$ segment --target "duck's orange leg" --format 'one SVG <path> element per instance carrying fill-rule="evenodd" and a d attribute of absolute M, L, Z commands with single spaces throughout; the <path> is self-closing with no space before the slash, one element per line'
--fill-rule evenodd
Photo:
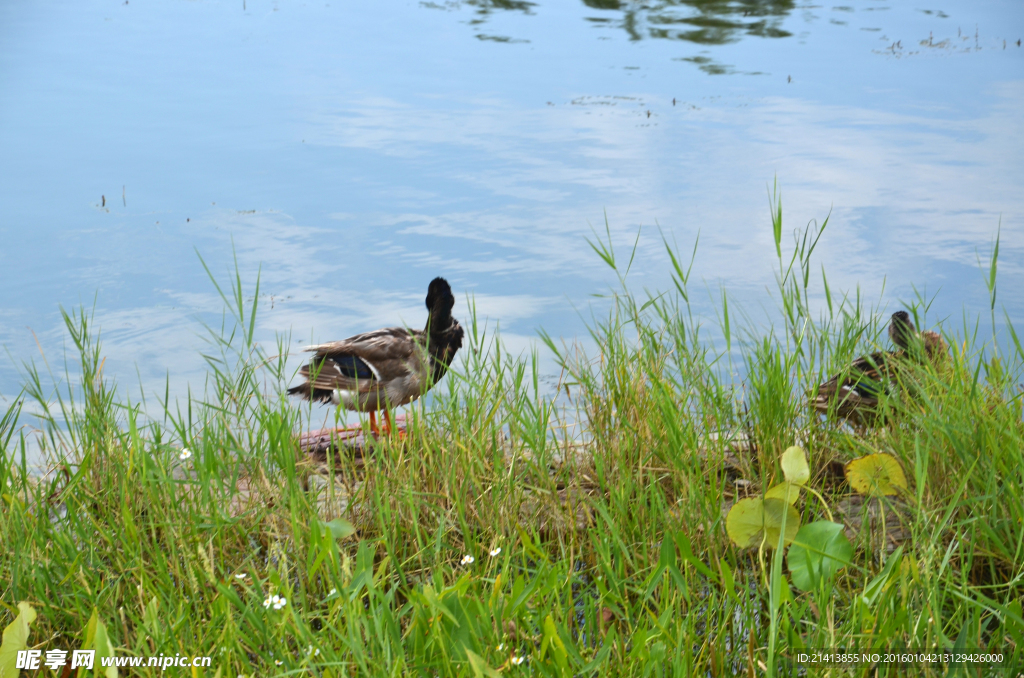
<path fill-rule="evenodd" d="M 390 409 L 384 409 L 385 423 L 385 434 L 390 435 L 394 429 Z M 397 429 L 397 434 L 400 440 L 406 436 L 405 431 Z"/>
<path fill-rule="evenodd" d="M 376 422 L 376 412 L 372 410 L 369 413 L 369 419 L 371 432 L 376 436 L 381 435 Z"/>

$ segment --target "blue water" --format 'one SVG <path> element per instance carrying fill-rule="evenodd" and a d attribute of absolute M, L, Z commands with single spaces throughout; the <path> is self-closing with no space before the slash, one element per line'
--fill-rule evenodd
<path fill-rule="evenodd" d="M 338 2 L 80 1 L 0 4 L 0 339 L 0 396 L 15 397 L 26 360 L 60 366 L 66 341 L 58 307 L 95 306 L 107 356 L 104 373 L 130 390 L 161 390 L 168 375 L 175 393 L 203 382 L 201 320 L 217 319 L 223 306 L 195 251 L 225 283 L 235 251 L 244 280 L 263 279 L 258 334 L 265 341 L 290 330 L 293 345 L 336 339 L 389 324 L 423 324 L 425 286 L 435 274 L 448 277 L 461 301 L 470 296 L 516 351 L 531 346 L 539 326 L 568 339 L 581 334 L 591 295 L 608 290 L 615 278 L 583 240 L 607 222 L 622 257 L 642 230 L 629 280 L 637 290 L 671 287 L 662 234 L 688 254 L 699 231 L 700 247 L 694 269 L 697 309 L 713 322 L 720 286 L 754 319 L 765 316 L 775 263 L 766 190 L 778 177 L 788 231 L 832 215 L 818 254 L 833 290 L 856 290 L 892 310 L 919 292 L 935 299 L 927 318 L 957 326 L 963 312 L 988 314 L 989 297 L 976 258 L 986 259 L 1001 224 L 998 304 L 1024 329 L 1024 46 L 1024 3 L 943 0 L 929 6 L 876 0 L 840 6 L 769 2 Z"/>

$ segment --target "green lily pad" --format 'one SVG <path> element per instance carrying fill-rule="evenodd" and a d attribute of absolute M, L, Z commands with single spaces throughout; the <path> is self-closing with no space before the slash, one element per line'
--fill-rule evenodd
<path fill-rule="evenodd" d="M 791 446 L 784 451 L 781 457 L 781 464 L 784 476 L 787 481 L 799 485 L 803 485 L 807 483 L 810 478 L 810 471 L 805 452 L 800 446 Z"/>
<path fill-rule="evenodd" d="M 787 561 L 794 585 L 804 591 L 817 590 L 823 582 L 830 582 L 839 570 L 851 562 L 853 555 L 853 548 L 845 535 L 841 524 L 828 521 L 818 521 L 804 526 L 798 532 L 794 541 L 787 554 Z"/>
<path fill-rule="evenodd" d="M 763 541 L 767 547 L 774 548 L 778 543 L 784 515 L 786 521 L 784 543 L 790 544 L 799 530 L 800 514 L 784 500 L 775 498 L 747 498 L 736 503 L 727 516 L 726 523 L 727 533 L 737 546 L 744 548 L 760 545 Z"/>
<path fill-rule="evenodd" d="M 862 495 L 883 496 L 895 495 L 901 490 L 907 490 L 907 483 L 903 472 L 895 458 L 890 455 L 882 453 L 877 453 L 856 459 L 848 463 L 845 467 L 845 473 L 848 481 L 853 489 Z"/>

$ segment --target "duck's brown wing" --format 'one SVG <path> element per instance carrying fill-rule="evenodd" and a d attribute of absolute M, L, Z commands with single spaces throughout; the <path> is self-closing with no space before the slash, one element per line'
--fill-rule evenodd
<path fill-rule="evenodd" d="M 838 416 L 845 418 L 855 418 L 859 414 L 873 411 L 877 406 L 879 397 L 885 387 L 885 381 L 892 376 L 895 366 L 895 354 L 887 352 L 877 352 L 868 356 L 863 356 L 854 361 L 844 370 L 820 385 L 811 403 L 816 411 L 826 414 L 834 410 Z"/>
<path fill-rule="evenodd" d="M 925 331 L 920 333 L 925 347 L 926 355 L 934 361 L 939 360 L 948 359 L 948 346 L 940 334 L 934 331 Z"/>
<path fill-rule="evenodd" d="M 418 331 L 401 328 L 387 328 L 350 337 L 345 340 L 308 347 L 304 350 L 315 352 L 313 358 L 299 370 L 306 382 L 290 389 L 289 393 L 313 400 L 330 401 L 334 391 L 356 392 L 366 394 L 378 391 L 386 392 L 392 405 L 401 404 L 404 393 L 396 392 L 396 387 L 403 391 L 414 388 L 423 381 L 423 340 Z"/>

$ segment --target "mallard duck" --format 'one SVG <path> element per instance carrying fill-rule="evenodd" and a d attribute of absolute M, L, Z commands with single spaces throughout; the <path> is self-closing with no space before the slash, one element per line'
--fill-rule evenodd
<path fill-rule="evenodd" d="M 888 380 L 895 376 L 901 360 L 907 358 L 921 362 L 926 358 L 933 360 L 945 356 L 948 348 L 940 335 L 933 331 L 917 332 L 906 311 L 898 311 L 892 315 L 888 333 L 891 340 L 899 349 L 895 351 L 880 351 L 857 359 L 844 370 L 820 385 L 812 402 L 812 406 L 816 411 L 827 414 L 833 408 L 838 416 L 862 424 L 874 415 L 881 394 Z"/>
<path fill-rule="evenodd" d="M 425 302 L 429 313 L 424 330 L 391 327 L 356 335 L 345 340 L 306 347 L 305 351 L 316 352 L 308 364 L 299 369 L 305 381 L 287 392 L 307 400 L 338 404 L 350 410 L 369 413 L 371 430 L 379 435 L 375 414 L 383 408 L 385 412 L 385 431 L 390 431 L 390 409 L 406 404 L 423 395 L 444 376 L 462 342 L 464 330 L 451 315 L 455 300 L 448 282 L 439 276 L 429 284 Z"/>
<path fill-rule="evenodd" d="M 948 346 L 939 333 L 932 331 L 924 331 L 918 332 L 906 311 L 899 311 L 893 314 L 888 334 L 894 343 L 913 357 L 919 362 L 924 358 L 934 360 L 947 356 Z"/>

